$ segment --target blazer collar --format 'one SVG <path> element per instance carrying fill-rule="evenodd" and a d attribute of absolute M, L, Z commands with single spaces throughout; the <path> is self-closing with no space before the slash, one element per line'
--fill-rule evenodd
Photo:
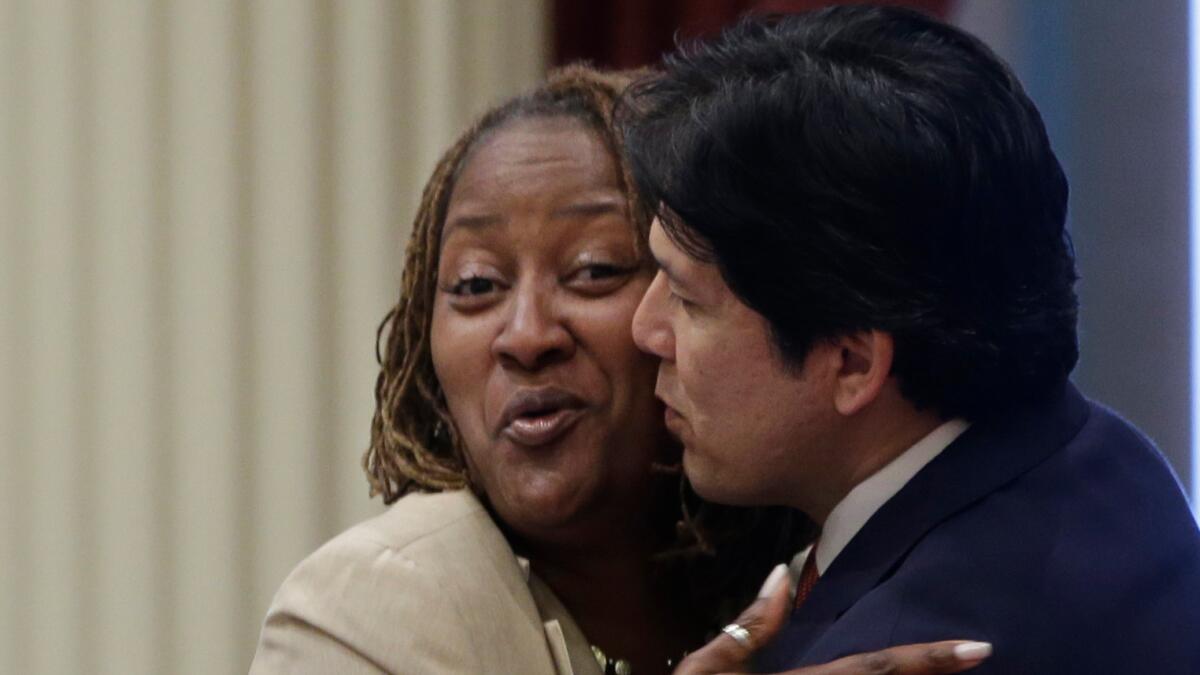
<path fill-rule="evenodd" d="M 537 575 L 530 574 L 528 578 L 529 588 L 542 619 L 547 641 L 558 675 L 603 675 L 595 658 L 592 653 L 590 644 L 567 610 L 549 587 Z"/>
<path fill-rule="evenodd" d="M 976 423 L 935 458 L 868 520 L 825 572 L 800 610 L 792 617 L 793 635 L 816 635 L 805 628 L 831 624 L 880 581 L 928 531 L 941 522 L 1039 464 L 1078 433 L 1089 414 L 1089 405 L 1072 384 L 1068 383 L 1039 406 Z"/>

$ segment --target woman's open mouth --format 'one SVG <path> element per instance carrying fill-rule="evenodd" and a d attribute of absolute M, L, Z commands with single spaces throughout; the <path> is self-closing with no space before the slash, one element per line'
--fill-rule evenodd
<path fill-rule="evenodd" d="M 501 434 L 518 445 L 533 447 L 549 444 L 563 436 L 583 414 L 584 403 L 578 396 L 554 387 L 519 390 L 511 397 L 502 415 Z"/>
<path fill-rule="evenodd" d="M 517 444 L 528 446 L 538 446 L 550 443 L 564 435 L 582 414 L 582 409 L 558 409 L 557 410 L 533 413 L 515 418 L 504 430 L 503 434 Z"/>

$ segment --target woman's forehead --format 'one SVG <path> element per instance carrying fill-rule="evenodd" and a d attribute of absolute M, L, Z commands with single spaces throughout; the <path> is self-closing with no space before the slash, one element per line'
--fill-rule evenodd
<path fill-rule="evenodd" d="M 504 219 L 518 214 L 536 211 L 575 211 L 617 206 L 624 209 L 626 199 L 619 176 L 617 163 L 598 133 L 582 123 L 567 119 L 551 118 L 518 121 L 499 129 L 476 149 L 466 161 L 451 191 L 447 207 L 446 230 L 467 222 Z"/>
<path fill-rule="evenodd" d="M 515 177 L 543 181 L 555 178 L 565 178 L 614 187 L 618 187 L 618 164 L 600 132 L 583 121 L 568 117 L 558 116 L 511 120 L 481 138 L 463 161 L 451 193 L 451 199 L 499 188 Z"/>
<path fill-rule="evenodd" d="M 470 144 L 470 149 L 464 159 L 464 165 L 482 148 L 500 139 L 511 142 L 524 136 L 532 136 L 536 139 L 554 135 L 579 135 L 592 138 L 599 141 L 606 132 L 602 127 L 598 127 L 592 120 L 568 112 L 558 113 L 535 112 L 510 116 L 482 131 Z"/>

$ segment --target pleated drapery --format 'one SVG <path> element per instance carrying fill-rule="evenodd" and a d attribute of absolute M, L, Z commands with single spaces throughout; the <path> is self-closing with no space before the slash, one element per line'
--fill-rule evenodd
<path fill-rule="evenodd" d="M 546 11 L 541 0 L 91 0 L 0 0 L 0 673 L 245 673 L 267 604 L 287 571 L 324 539 L 376 510 L 359 467 L 373 409 L 375 327 L 395 298 L 402 247 L 423 181 L 446 145 L 487 104 L 536 82 L 544 70 Z"/>

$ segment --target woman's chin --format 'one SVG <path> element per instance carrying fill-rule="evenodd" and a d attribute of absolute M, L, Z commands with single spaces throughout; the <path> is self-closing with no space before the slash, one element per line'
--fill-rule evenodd
<path fill-rule="evenodd" d="M 530 539 L 551 538 L 555 539 L 570 538 L 573 525 L 587 520 L 587 511 L 590 500 L 586 497 L 590 492 L 583 486 L 568 486 L 561 483 L 534 481 L 518 486 L 513 490 L 507 491 L 502 504 L 493 499 L 493 506 L 499 516 L 510 529 Z"/>

